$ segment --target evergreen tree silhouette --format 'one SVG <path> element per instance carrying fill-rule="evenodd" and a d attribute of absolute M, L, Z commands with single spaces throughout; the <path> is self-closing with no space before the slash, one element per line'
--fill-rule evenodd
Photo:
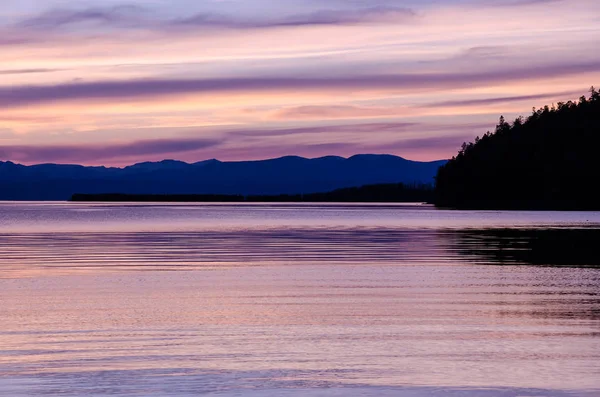
<path fill-rule="evenodd" d="M 600 171 L 600 163 L 597 159 L 600 148 L 600 93 L 592 86 L 589 98 L 583 96 L 577 101 L 562 102 L 535 110 L 528 118 L 519 117 L 511 125 L 502 115 L 493 133 L 488 132 L 473 143 L 463 143 L 457 155 L 438 171 L 436 181 L 435 202 L 437 206 L 460 208 L 550 209 L 600 209 L 600 198 L 596 192 Z"/>

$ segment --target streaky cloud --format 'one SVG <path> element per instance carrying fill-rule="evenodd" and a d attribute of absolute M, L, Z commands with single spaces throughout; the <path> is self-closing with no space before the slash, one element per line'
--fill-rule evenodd
<path fill-rule="evenodd" d="M 165 139 L 143 140 L 111 144 L 97 144 L 84 143 L 56 145 L 8 145 L 0 146 L 0 158 L 30 163 L 37 162 L 115 163 L 121 163 L 124 159 L 145 160 L 149 158 L 179 158 L 196 161 L 199 155 L 220 156 L 230 158 L 245 159 L 258 156 L 277 156 L 282 153 L 309 155 L 316 152 L 325 155 L 342 152 L 349 155 L 366 151 L 383 153 L 392 150 L 405 155 L 416 151 L 434 149 L 451 152 L 463 142 L 468 140 L 490 128 L 492 124 L 438 124 L 399 122 L 390 122 L 373 123 L 321 124 L 293 128 L 275 127 L 271 128 L 251 127 L 244 129 L 216 130 L 203 130 L 204 136 L 218 136 L 218 138 L 201 138 L 186 136 Z M 259 147 L 250 149 L 242 142 L 247 138 L 265 138 Z M 362 138 L 371 134 L 384 134 L 380 139 L 366 141 Z M 433 135 L 441 131 L 460 133 L 442 137 Z M 345 137 L 332 142 L 330 137 L 337 135 Z M 411 134 L 402 140 L 403 133 Z M 269 138 L 282 138 L 275 141 Z M 470 135 L 465 135 L 465 131 L 469 131 Z"/>
<path fill-rule="evenodd" d="M 388 23 L 393 22 L 408 21 L 415 17 L 416 13 L 412 9 L 400 7 L 385 7 L 382 6 L 359 9 L 349 10 L 330 9 L 324 10 L 320 10 L 310 13 L 257 22 L 256 23 L 239 21 L 228 26 L 229 27 L 252 28 L 287 27 L 318 25 L 345 25 L 371 23 Z"/>
<path fill-rule="evenodd" d="M 443 137 L 434 137 L 416 138 L 394 141 L 396 142 L 388 143 L 386 146 L 394 150 L 414 150 L 416 149 L 421 150 L 438 149 L 450 147 L 458 149 L 462 142 L 473 140 L 474 136 L 462 133 L 462 135 L 455 135 Z"/>
<path fill-rule="evenodd" d="M 24 20 L 15 25 L 19 28 L 42 30 L 56 30 L 76 25 L 86 24 L 99 25 L 104 27 L 142 29 L 157 31 L 176 29 L 217 28 L 234 29 L 264 29 L 282 27 L 295 27 L 321 25 L 348 25 L 407 22 L 417 16 L 415 11 L 409 8 L 393 6 L 374 6 L 355 9 L 322 9 L 304 14 L 281 15 L 268 18 L 244 17 L 214 12 L 198 13 L 189 17 L 181 18 L 162 18 L 146 9 L 138 6 L 123 5 L 106 8 L 70 9 L 54 9 Z"/>
<path fill-rule="evenodd" d="M 325 125 L 308 126 L 307 127 L 262 129 L 256 128 L 252 128 L 241 130 L 230 131 L 227 135 L 238 136 L 284 136 L 304 134 L 335 133 L 362 133 L 376 131 L 380 132 L 393 131 L 404 131 L 417 127 L 418 123 L 402 122 L 382 122 L 378 123 L 365 123 L 347 124 Z"/>
<path fill-rule="evenodd" d="M 65 69 L 61 69 L 39 68 L 33 68 L 31 69 L 20 69 L 4 70 L 0 70 L 0 75 L 12 75 L 27 74 L 50 73 L 62 71 L 66 70 Z"/>
<path fill-rule="evenodd" d="M 110 144 L 81 144 L 40 146 L 26 145 L 0 146 L 0 157 L 26 162 L 51 161 L 69 161 L 84 162 L 96 160 L 115 159 L 129 157 L 180 153 L 209 148 L 216 146 L 223 141 L 216 139 L 194 138 L 170 138 Z"/>
<path fill-rule="evenodd" d="M 566 1 L 564 0 L 502 0 L 498 1 L 494 0 L 495 1 L 490 1 L 485 4 L 497 7 L 517 7 L 539 5 L 546 5 L 550 3 L 557 3 Z"/>
<path fill-rule="evenodd" d="M 511 96 L 463 100 L 456 100 L 432 103 L 430 104 L 424 105 L 424 107 L 465 107 L 481 105 L 489 105 L 513 102 L 543 99 L 572 97 L 573 98 L 581 94 L 579 91 L 568 91 L 566 92 L 561 92 L 530 95 Z"/>
<path fill-rule="evenodd" d="M 35 42 L 39 42 L 43 40 L 42 36 L 37 35 L 33 35 L 29 33 L 18 30 L 16 31 L 12 29 L 0 29 L 0 46 L 18 46 L 30 44 Z"/>
<path fill-rule="evenodd" d="M 24 20 L 17 24 L 18 27 L 30 29 L 49 30 L 57 29 L 83 23 L 91 23 L 115 27 L 130 27 L 141 24 L 143 22 L 149 23 L 151 21 L 140 18 L 140 14 L 145 10 L 139 6 L 129 5 L 123 5 L 105 8 L 70 9 L 54 9 Z"/>
<path fill-rule="evenodd" d="M 411 9 L 403 7 L 380 6 L 351 10 L 321 10 L 310 14 L 294 16 L 285 20 L 281 24 L 282 26 L 289 25 L 293 26 L 310 25 L 335 25 L 386 22 L 408 21 L 417 16 L 416 12 Z"/>
<path fill-rule="evenodd" d="M 406 112 L 396 107 L 370 107 L 351 105 L 307 105 L 281 109 L 275 113 L 275 118 L 280 119 L 299 119 L 322 118 L 358 118 L 373 117 L 396 116 Z"/>
<path fill-rule="evenodd" d="M 383 75 L 368 75 L 329 77 L 255 77 L 177 80 L 163 79 L 148 79 L 121 81 L 103 81 L 49 85 L 25 85 L 0 88 L 0 106 L 13 107 L 62 101 L 75 101 L 95 99 L 142 98 L 153 98 L 170 95 L 185 94 L 247 92 L 273 92 L 283 90 L 317 90 L 321 91 L 334 90 L 385 90 L 468 87 L 484 86 L 492 83 L 538 79 L 600 71 L 600 61 L 580 64 L 565 64 L 490 71 L 475 73 L 438 73 Z"/>

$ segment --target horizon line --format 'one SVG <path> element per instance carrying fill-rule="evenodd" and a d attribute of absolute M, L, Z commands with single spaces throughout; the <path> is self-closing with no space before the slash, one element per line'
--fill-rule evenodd
<path fill-rule="evenodd" d="M 156 164 L 168 162 L 179 163 L 189 165 L 193 165 L 207 162 L 232 163 L 243 163 L 260 162 L 278 160 L 289 158 L 296 158 L 306 160 L 316 160 L 328 158 L 336 158 L 344 160 L 348 160 L 356 157 L 365 156 L 393 157 L 412 162 L 421 163 L 433 163 L 443 161 L 447 161 L 450 159 L 442 159 L 426 161 L 413 160 L 397 155 L 385 153 L 358 153 L 347 157 L 336 155 L 328 155 L 316 157 L 307 157 L 296 155 L 285 155 L 271 158 L 267 158 L 255 160 L 221 160 L 214 158 L 207 159 L 191 162 L 170 158 L 166 158 L 161 160 L 151 161 L 152 160 L 138 162 L 127 165 L 119 166 L 95 165 L 86 165 L 74 163 L 56 163 L 52 162 L 34 163 L 22 163 L 10 160 L 0 160 L 0 164 L 10 163 L 16 165 L 25 167 L 51 165 L 64 166 L 74 166 L 98 168 L 117 169 L 125 169 L 134 166 L 144 164 Z"/>

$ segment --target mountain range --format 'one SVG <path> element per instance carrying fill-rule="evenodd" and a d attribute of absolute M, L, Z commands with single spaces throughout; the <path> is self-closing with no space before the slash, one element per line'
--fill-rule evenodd
<path fill-rule="evenodd" d="M 45 164 L 26 166 L 8 161 L 0 163 L 0 200 L 67 200 L 75 193 L 95 194 L 103 193 L 150 194 L 231 194 L 254 195 L 293 194 L 324 192 L 340 188 L 385 183 L 408 183 L 427 184 L 432 183 L 439 167 L 445 164 L 445 160 L 429 162 L 418 162 L 391 155 L 371 155 L 365 154 L 347 158 L 332 156 L 310 159 L 294 156 L 258 161 L 223 162 L 215 159 L 192 163 L 173 160 L 165 160 L 158 162 L 144 162 L 121 168 L 73 165 Z"/>

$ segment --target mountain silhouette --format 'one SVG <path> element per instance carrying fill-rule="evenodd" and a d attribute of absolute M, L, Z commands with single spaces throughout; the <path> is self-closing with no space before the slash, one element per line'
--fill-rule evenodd
<path fill-rule="evenodd" d="M 144 162 L 122 168 L 94 167 L 74 165 L 43 164 L 26 166 L 10 162 L 0 162 L 0 200 L 67 200 L 75 193 L 89 194 L 108 193 L 139 194 L 230 194 L 253 195 L 301 194 L 329 191 L 340 188 L 387 183 L 427 184 L 432 183 L 439 167 L 447 161 L 418 162 L 391 155 L 357 155 L 349 158 L 330 156 L 312 159 L 294 156 L 258 161 L 223 162 L 213 159 L 190 164 L 182 161 L 168 160 L 157 162 Z"/>

